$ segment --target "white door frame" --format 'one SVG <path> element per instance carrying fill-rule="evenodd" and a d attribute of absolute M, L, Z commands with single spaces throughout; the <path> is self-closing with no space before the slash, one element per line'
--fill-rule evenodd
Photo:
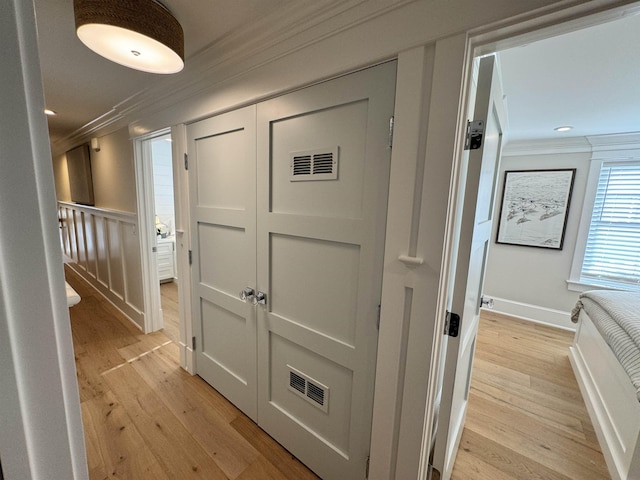
<path fill-rule="evenodd" d="M 433 427 L 436 406 L 437 384 L 442 366 L 442 348 L 445 312 L 450 306 L 449 289 L 453 287 L 454 263 L 458 233 L 455 229 L 456 219 L 462 212 L 462 201 L 460 187 L 460 169 L 463 153 L 463 142 L 466 126 L 466 114 L 470 100 L 472 63 L 475 57 L 491 53 L 595 25 L 620 18 L 627 14 L 640 11 L 640 2 L 620 2 L 620 6 L 580 5 L 539 17 L 533 17 L 492 29 L 487 27 L 477 32 L 468 32 L 465 49 L 466 53 L 463 74 L 459 77 L 462 82 L 460 92 L 460 106 L 455 146 L 446 230 L 444 263 L 439 289 L 437 310 L 441 313 L 436 319 L 434 331 L 424 421 L 422 425 L 422 439 L 418 475 L 419 480 L 429 479 L 429 459 L 433 442 Z M 452 83 L 451 89 L 456 89 L 456 83 Z"/>
<path fill-rule="evenodd" d="M 193 338 L 193 321 L 191 313 L 191 296 L 192 292 L 191 275 L 191 268 L 189 260 L 189 254 L 191 247 L 189 192 L 189 177 L 187 168 L 187 136 L 185 123 L 171 128 L 172 144 L 175 223 L 176 243 L 176 261 L 178 285 L 179 319 L 180 323 L 179 327 L 180 337 L 179 346 L 181 367 L 193 374 L 195 373 L 195 353 L 192 347 L 192 341 L 188 340 Z"/>
<path fill-rule="evenodd" d="M 161 329 L 164 325 L 161 306 L 161 298 L 156 260 L 157 237 L 153 226 L 155 222 L 155 203 L 153 185 L 152 153 L 148 140 L 170 134 L 170 129 L 163 129 L 134 139 L 134 156 L 137 203 L 137 216 L 141 256 L 144 314 L 144 333 L 149 333 Z"/>

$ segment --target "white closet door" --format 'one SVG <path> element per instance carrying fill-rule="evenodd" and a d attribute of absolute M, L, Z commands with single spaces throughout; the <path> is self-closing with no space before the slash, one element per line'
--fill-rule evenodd
<path fill-rule="evenodd" d="M 255 286 L 256 270 L 256 230 L 255 117 L 255 105 L 196 123 L 188 127 L 188 141 L 193 264 L 192 268 L 194 332 L 196 339 L 196 372 L 252 419 L 257 421 L 256 364 L 256 310 L 250 298 L 243 302 L 239 294 L 244 288 Z"/>
<path fill-rule="evenodd" d="M 364 479 L 370 442 L 371 422 L 390 161 L 389 122 L 393 114 L 396 64 L 389 63 L 323 83 L 259 104 L 257 122 L 257 202 L 257 290 L 266 294 L 266 303 L 258 306 L 258 424 L 325 480 Z"/>

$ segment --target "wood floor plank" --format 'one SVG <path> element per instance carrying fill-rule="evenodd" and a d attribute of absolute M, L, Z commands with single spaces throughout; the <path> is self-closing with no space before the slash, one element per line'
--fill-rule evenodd
<path fill-rule="evenodd" d="M 468 451 L 461 448 L 458 453 L 456 458 L 456 462 L 450 480 L 513 480 L 514 477 L 494 467 L 483 459 L 475 455 Z"/>
<path fill-rule="evenodd" d="M 281 447 L 270 436 L 259 435 L 259 427 L 245 416 L 240 416 L 232 422 L 232 426 L 248 441 L 283 474 L 287 480 L 318 480 L 318 477 L 310 471 L 292 455 Z"/>
<path fill-rule="evenodd" d="M 162 332 L 168 337 L 176 343 L 179 343 L 180 336 L 179 327 L 180 320 L 179 315 L 178 282 L 173 281 L 160 284 L 162 310 L 163 312 L 163 321 L 164 325 Z"/>
<path fill-rule="evenodd" d="M 487 400 L 493 402 L 497 405 L 511 408 L 531 418 L 557 433 L 561 433 L 574 440 L 592 447 L 583 430 L 583 421 L 575 416 L 567 415 L 548 408 L 541 404 L 522 397 L 515 397 L 508 392 L 485 385 L 479 384 L 477 386 L 473 386 L 471 391 L 476 396 Z"/>
<path fill-rule="evenodd" d="M 230 479 L 235 479 L 257 459 L 258 453 L 224 418 L 217 414 L 210 406 L 210 402 L 205 403 L 201 401 L 201 397 L 189 386 L 191 377 L 176 364 L 169 364 L 155 352 L 131 363 L 131 365 L 158 394 L 178 421 L 190 432 L 193 437 L 214 459 L 216 463 Z"/>
<path fill-rule="evenodd" d="M 94 472 L 106 471 L 110 478 L 122 480 L 139 479 L 169 479 L 159 464 L 157 459 L 146 445 L 143 438 L 137 430 L 129 415 L 111 392 L 106 392 L 103 396 L 81 403 L 85 428 L 85 432 L 93 435 L 93 448 L 86 452 L 94 456 L 88 460 Z M 98 469 L 98 465 L 105 465 L 103 470 Z"/>
<path fill-rule="evenodd" d="M 511 449 L 478 434 L 472 430 L 465 430 L 461 439 L 459 455 L 467 453 L 469 458 L 463 461 L 472 465 L 475 463 L 484 465 L 476 470 L 477 474 L 483 473 L 478 478 L 494 479 L 499 478 L 523 480 L 571 480 L 571 478 L 552 470 L 524 455 L 519 454 Z"/>
<path fill-rule="evenodd" d="M 469 413 L 465 427 L 479 434 L 496 443 L 502 442 L 519 454 L 533 458 L 547 468 L 572 478 L 584 480 L 599 480 L 608 478 L 606 470 L 599 466 L 592 465 L 592 458 L 597 457 L 597 452 L 580 450 L 577 445 L 567 444 L 559 440 L 548 432 L 538 426 L 536 426 L 517 415 L 509 415 L 504 422 L 498 422 L 495 415 L 477 407 L 478 399 L 474 399 L 469 405 Z"/>
<path fill-rule="evenodd" d="M 154 391 L 138 374 L 131 363 L 106 374 L 105 378 L 119 404 L 127 411 L 137 411 L 131 418 L 132 422 L 150 450 L 158 460 L 169 477 L 173 478 L 188 479 L 227 480 L 227 477 L 218 466 L 212 457 L 207 454 L 191 434 L 166 406 L 159 396 L 161 392 Z"/>

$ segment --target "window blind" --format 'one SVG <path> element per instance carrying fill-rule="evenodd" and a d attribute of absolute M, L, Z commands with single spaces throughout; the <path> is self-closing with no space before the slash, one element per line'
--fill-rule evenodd
<path fill-rule="evenodd" d="M 640 288 L 640 161 L 616 164 L 606 163 L 601 168 L 590 227 L 582 267 L 581 280 L 589 283 L 622 288 Z"/>

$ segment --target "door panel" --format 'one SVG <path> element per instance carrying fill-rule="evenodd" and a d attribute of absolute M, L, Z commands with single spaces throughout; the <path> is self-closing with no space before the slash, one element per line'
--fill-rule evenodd
<path fill-rule="evenodd" d="M 463 159 L 461 179 L 464 183 L 464 199 L 462 215 L 457 226 L 459 241 L 456 261 L 455 284 L 451 293 L 451 311 L 461 314 L 459 337 L 445 337 L 446 355 L 443 378 L 442 392 L 433 462 L 434 467 L 442 473 L 441 478 L 446 480 L 450 478 L 464 425 L 478 325 L 486 263 L 489 246 L 494 210 L 494 198 L 501 153 L 504 118 L 502 95 L 495 71 L 495 58 L 491 56 L 480 59 L 477 89 L 473 116 L 475 120 L 484 120 L 485 130 L 481 149 L 469 151 Z"/>
<path fill-rule="evenodd" d="M 272 142 L 272 157 L 280 160 L 272 165 L 271 180 L 271 211 L 275 213 L 284 213 L 330 217 L 361 218 L 363 171 L 365 167 L 365 162 L 363 146 L 366 140 L 367 112 L 367 101 L 362 100 L 351 104 L 331 106 L 325 110 L 304 113 L 272 122 L 270 126 Z M 330 152 L 339 146 L 337 167 L 339 179 L 335 181 L 331 180 L 315 181 L 312 177 L 299 181 L 291 181 L 291 155 L 298 153 L 303 154 L 310 151 Z"/>
<path fill-rule="evenodd" d="M 278 317 L 290 320 L 300 325 L 338 341 L 353 345 L 355 340 L 355 312 L 357 305 L 358 268 L 360 260 L 360 251 L 357 245 L 316 239 L 273 234 L 271 240 L 271 312 Z"/>
<path fill-rule="evenodd" d="M 258 105 L 258 289 L 267 293 L 268 304 L 258 307 L 258 418 L 262 427 L 324 479 L 364 479 L 370 440 L 378 313 L 381 285 L 390 153 L 388 145 L 389 120 L 393 113 L 395 82 L 395 62 L 327 82 Z M 316 177 L 315 159 L 319 159 L 320 169 Z M 294 170 L 302 158 L 301 171 Z M 307 159 L 312 161 L 311 167 L 305 170 Z"/>
<path fill-rule="evenodd" d="M 199 122 L 188 127 L 191 214 L 192 219 L 194 334 L 197 340 L 196 357 L 196 372 L 252 419 L 257 421 L 256 338 L 256 317 L 253 305 L 240 299 L 238 293 L 246 287 L 255 285 L 255 106 L 243 109 Z"/>

